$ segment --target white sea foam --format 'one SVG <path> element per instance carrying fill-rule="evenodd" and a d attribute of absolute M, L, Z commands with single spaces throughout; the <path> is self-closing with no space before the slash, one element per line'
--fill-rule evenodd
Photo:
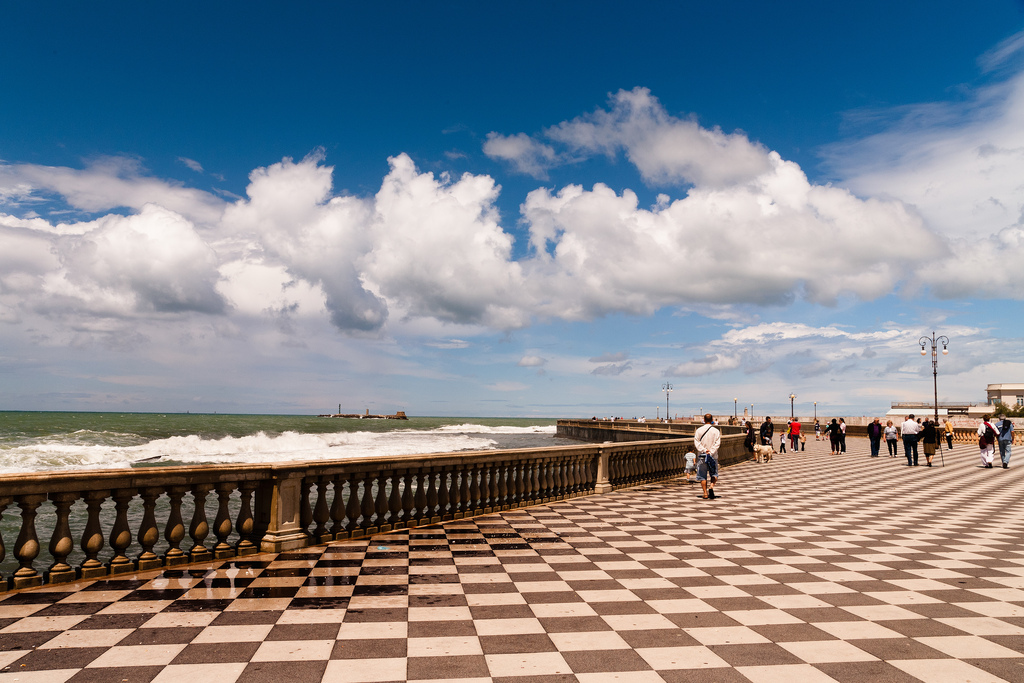
<path fill-rule="evenodd" d="M 0 449 L 0 472 L 17 472 L 62 469 L 103 468 L 127 467 L 140 460 L 187 463 L 253 463 L 304 460 L 315 460 L 493 449 L 498 443 L 476 430 L 452 430 L 446 428 L 429 431 L 401 430 L 381 433 L 365 432 L 346 432 L 319 434 L 287 432 L 272 437 L 262 432 L 246 436 L 205 439 L 192 435 L 153 440 L 140 445 L 122 446 L 107 444 L 83 443 L 77 439 L 41 441 Z"/>
<path fill-rule="evenodd" d="M 460 425 L 449 425 L 440 427 L 432 431 L 443 433 L 491 434 L 556 434 L 556 425 L 536 425 L 523 427 L 511 426 L 488 426 L 468 423 Z"/>

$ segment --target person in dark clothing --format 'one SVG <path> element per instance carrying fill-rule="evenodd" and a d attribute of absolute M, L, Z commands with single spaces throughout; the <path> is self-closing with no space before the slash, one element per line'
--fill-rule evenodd
<path fill-rule="evenodd" d="M 746 421 L 745 425 L 746 429 L 746 437 L 744 443 L 745 449 L 752 454 L 754 450 L 754 446 L 756 442 L 756 438 L 755 431 L 750 421 Z"/>
<path fill-rule="evenodd" d="M 883 428 L 877 416 L 867 427 L 867 431 L 870 442 L 871 450 L 871 457 L 879 457 L 880 445 L 883 433 Z"/>
<path fill-rule="evenodd" d="M 840 452 L 840 428 L 836 419 L 832 419 L 825 429 L 825 435 L 829 438 L 831 449 L 831 455 L 838 455 Z"/>
<path fill-rule="evenodd" d="M 932 460 L 935 453 L 939 437 L 936 425 L 931 419 L 926 419 L 922 427 L 921 436 L 927 466 L 932 468 Z"/>
<path fill-rule="evenodd" d="M 774 426 L 770 416 L 767 416 L 765 420 L 760 427 L 760 436 L 762 445 L 773 445 L 772 441 L 774 433 Z"/>

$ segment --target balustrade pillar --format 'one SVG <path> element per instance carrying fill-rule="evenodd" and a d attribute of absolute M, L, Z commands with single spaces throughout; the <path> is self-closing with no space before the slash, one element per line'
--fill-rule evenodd
<path fill-rule="evenodd" d="M 344 489 L 344 480 L 340 474 L 336 474 L 332 480 L 333 499 L 330 509 L 331 526 L 329 532 L 332 540 L 336 540 L 348 536 L 344 530 L 345 508 L 345 502 L 343 493 Z"/>
<path fill-rule="evenodd" d="M 402 510 L 402 505 L 400 485 L 400 473 L 394 470 L 390 475 L 391 486 L 388 501 L 388 525 L 391 529 L 395 529 L 399 527 L 399 517 Z"/>
<path fill-rule="evenodd" d="M 193 485 L 192 492 L 194 503 L 193 514 L 189 528 L 189 534 L 194 544 L 189 551 L 190 562 L 199 562 L 211 560 L 213 556 L 210 550 L 204 546 L 204 542 L 209 533 L 209 526 L 205 509 L 207 494 L 212 490 L 213 486 L 208 484 Z"/>
<path fill-rule="evenodd" d="M 610 454 L 606 449 L 602 448 L 598 450 L 596 481 L 594 487 L 594 492 L 598 494 L 608 493 L 614 488 L 611 482 Z"/>
<path fill-rule="evenodd" d="M 313 520 L 312 506 L 310 505 L 309 500 L 311 489 L 311 485 L 308 478 L 304 478 L 300 484 L 299 499 L 299 523 L 304 533 L 309 537 L 312 542 L 313 536 L 309 528 Z"/>
<path fill-rule="evenodd" d="M 72 581 L 77 578 L 76 571 L 66 562 L 68 555 L 74 550 L 74 544 L 69 523 L 70 509 L 72 505 L 79 497 L 79 493 L 52 493 L 49 497 L 56 509 L 56 521 L 49 545 L 49 550 L 54 561 L 45 575 L 45 582 L 51 584 L 57 584 Z M 2 561 L 2 554 L 0 554 L 0 561 Z"/>
<path fill-rule="evenodd" d="M 436 483 L 438 473 L 433 469 L 429 469 L 426 475 L 429 479 L 426 498 L 427 508 L 424 517 L 425 521 L 431 523 L 439 522 L 441 518 L 437 513 L 437 509 L 439 498 Z"/>
<path fill-rule="evenodd" d="M 300 499 L 302 479 L 305 473 L 305 465 L 275 467 L 273 479 L 261 481 L 256 491 L 255 527 L 260 537 L 260 549 L 264 552 L 279 552 L 309 545 L 309 537 L 300 523 Z"/>
<path fill-rule="evenodd" d="M 388 510 L 387 482 L 391 475 L 391 472 L 381 472 L 377 478 L 377 489 L 374 503 L 375 513 L 374 525 L 379 532 L 386 532 L 391 530 L 391 525 L 386 523 L 386 517 Z"/>
<path fill-rule="evenodd" d="M 108 564 L 109 571 L 112 575 L 135 572 L 135 564 L 127 557 L 126 552 L 132 541 L 131 531 L 128 522 L 128 510 L 130 502 L 134 497 L 136 493 L 135 489 L 115 489 L 112 493 L 115 504 L 115 520 L 109 538 L 110 546 L 114 551 L 114 555 Z"/>
<path fill-rule="evenodd" d="M 240 499 L 240 507 L 235 526 L 239 539 L 235 549 L 236 556 L 245 556 L 256 554 L 259 550 L 254 538 L 255 524 L 251 501 L 253 492 L 258 488 L 256 482 L 243 481 L 239 483 Z"/>
<path fill-rule="evenodd" d="M 459 519 L 463 518 L 470 507 L 471 488 L 470 487 L 470 476 L 472 471 L 472 467 L 468 465 L 464 465 L 460 468 L 459 501 L 459 505 L 457 513 L 454 518 Z"/>
<path fill-rule="evenodd" d="M 137 539 L 142 551 L 136 561 L 136 565 L 139 571 L 158 568 L 163 564 L 160 558 L 152 551 L 159 539 L 159 531 L 155 516 L 155 510 L 156 502 L 164 490 L 159 487 L 148 487 L 140 490 L 143 503 L 143 516 L 139 529 Z"/>
<path fill-rule="evenodd" d="M 367 535 L 375 532 L 375 529 L 371 530 L 374 511 L 374 505 L 372 493 L 372 489 L 375 476 L 374 473 L 366 473 L 363 479 L 363 483 L 360 501 L 360 508 L 361 516 L 360 527 Z"/>
<path fill-rule="evenodd" d="M 483 503 L 481 499 L 481 484 L 482 470 L 478 464 L 474 464 L 468 471 L 470 478 L 470 486 L 469 499 L 466 514 L 468 516 L 474 515 L 483 507 Z"/>
<path fill-rule="evenodd" d="M 348 475 L 348 483 L 349 495 L 346 510 L 346 516 L 347 520 L 346 529 L 350 538 L 358 529 L 358 519 L 360 515 L 360 511 L 358 495 L 359 481 L 364 475 L 358 473 Z"/>
<path fill-rule="evenodd" d="M 107 569 L 98 559 L 98 555 L 104 544 L 102 529 L 99 518 L 103 501 L 108 497 L 110 491 L 87 491 L 84 496 L 87 508 L 87 522 L 82 535 L 80 547 L 84 554 L 85 558 L 78 573 L 81 579 L 88 579 L 100 577 L 107 575 Z"/>
<path fill-rule="evenodd" d="M 314 541 L 319 544 L 330 542 L 333 538 L 328 532 L 327 522 L 330 518 L 327 497 L 327 484 L 328 480 L 325 476 L 321 476 L 316 479 L 317 493 L 317 500 L 312 515 L 315 526 L 313 533 Z"/>
<path fill-rule="evenodd" d="M 19 589 L 42 585 L 42 577 L 33 566 L 33 562 L 40 552 L 40 548 L 35 527 L 35 521 L 38 506 L 47 499 L 45 494 L 30 494 L 16 497 L 17 503 L 21 511 L 21 528 L 15 545 L 14 554 L 20 565 L 19 569 L 15 572 L 12 582 L 12 588 Z"/>
<path fill-rule="evenodd" d="M 214 534 L 218 541 L 213 548 L 213 555 L 215 559 L 223 559 L 235 556 L 235 549 L 227 542 L 232 530 L 229 508 L 230 495 L 237 486 L 231 482 L 222 482 L 215 485 L 218 501 L 218 511 L 214 523 Z"/>

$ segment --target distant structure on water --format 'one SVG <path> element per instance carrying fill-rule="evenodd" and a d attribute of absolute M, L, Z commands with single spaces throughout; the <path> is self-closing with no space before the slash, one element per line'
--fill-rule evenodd
<path fill-rule="evenodd" d="M 365 414 L 341 414 L 339 404 L 339 412 L 335 414 L 322 414 L 317 417 L 339 418 L 358 419 L 377 419 L 400 420 L 407 420 L 408 418 L 404 411 L 396 411 L 394 415 L 371 414 L 367 408 Z"/>

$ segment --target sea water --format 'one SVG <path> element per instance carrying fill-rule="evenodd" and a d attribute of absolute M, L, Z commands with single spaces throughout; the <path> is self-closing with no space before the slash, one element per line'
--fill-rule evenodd
<path fill-rule="evenodd" d="M 0 473 L 132 467 L 142 465 L 184 465 L 322 460 L 356 457 L 381 456 L 570 445 L 575 442 L 555 437 L 555 419 L 513 418 L 456 418 L 412 417 L 407 420 L 329 418 L 312 416 L 260 415 L 23 412 L 0 412 Z"/>
<path fill-rule="evenodd" d="M 449 418 L 413 417 L 407 420 L 324 418 L 314 416 L 35 412 L 0 412 L 0 473 L 72 471 L 148 466 L 331 460 L 342 458 L 578 445 L 575 441 L 555 437 L 555 419 L 511 418 Z M 0 570 L 6 578 L 19 565 L 11 552 L 21 524 L 16 506 L 11 505 L 0 518 L 0 532 L 7 547 L 6 557 L 0 564 Z M 53 563 L 47 548 L 57 518 L 50 502 L 39 507 L 36 528 L 42 547 L 34 566 L 41 571 Z M 78 500 L 71 509 L 70 524 L 76 548 L 68 559 L 75 566 L 84 558 L 77 546 L 87 518 L 84 501 Z M 135 538 L 143 512 L 141 498 L 134 498 L 127 513 L 134 540 L 127 555 L 135 558 L 141 550 Z M 114 502 L 108 499 L 101 508 L 101 523 L 106 537 L 115 518 Z M 204 506 L 211 526 L 217 510 L 216 496 L 208 495 Z M 165 496 L 157 502 L 157 520 L 162 531 L 168 504 Z M 195 501 L 186 495 L 181 510 L 187 527 Z M 229 501 L 233 521 L 236 517 L 241 498 L 236 490 Z M 98 558 L 106 563 L 113 551 L 107 544 Z M 160 555 L 168 546 L 162 538 L 154 549 Z M 205 540 L 208 548 L 217 542 L 212 535 Z M 237 534 L 233 531 L 228 542 L 237 542 Z M 181 548 L 191 547 L 188 535 Z"/>

